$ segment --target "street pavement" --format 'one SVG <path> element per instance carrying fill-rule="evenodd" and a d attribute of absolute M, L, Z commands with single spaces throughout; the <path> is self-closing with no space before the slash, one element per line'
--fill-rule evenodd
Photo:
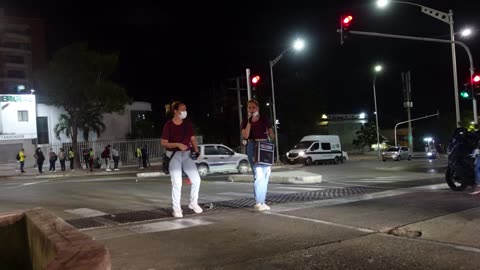
<path fill-rule="evenodd" d="M 345 164 L 313 166 L 287 166 L 274 168 L 274 173 L 280 175 L 322 175 L 321 183 L 271 183 L 269 187 L 268 202 L 273 210 L 266 212 L 254 212 L 251 208 L 253 187 L 252 183 L 231 181 L 232 175 L 213 175 L 203 178 L 199 201 L 206 212 L 198 215 L 186 211 L 184 219 L 175 219 L 167 215 L 170 204 L 170 184 L 167 176 L 139 179 L 136 175 L 138 169 L 123 169 L 121 174 L 106 174 L 81 175 L 44 179 L 33 177 L 10 177 L 0 179 L 0 208 L 2 212 L 39 206 L 47 208 L 108 247 L 112 257 L 113 269 L 391 269 L 480 269 L 480 197 L 463 192 L 451 192 L 443 180 L 445 160 L 420 160 L 382 163 L 374 159 L 353 159 Z M 182 193 L 182 204 L 188 204 L 189 187 L 185 182 Z"/>

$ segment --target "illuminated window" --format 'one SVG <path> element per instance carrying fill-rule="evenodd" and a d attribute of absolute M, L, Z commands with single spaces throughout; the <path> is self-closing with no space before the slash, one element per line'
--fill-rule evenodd
<path fill-rule="evenodd" d="M 18 111 L 18 121 L 21 122 L 28 122 L 28 111 Z"/>

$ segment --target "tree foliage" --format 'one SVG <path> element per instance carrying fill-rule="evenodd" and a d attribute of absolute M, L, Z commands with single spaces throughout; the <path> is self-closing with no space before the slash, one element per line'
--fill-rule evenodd
<path fill-rule="evenodd" d="M 356 149 L 363 149 L 367 146 L 378 143 L 377 142 L 377 131 L 376 126 L 374 122 L 369 122 L 364 125 L 357 131 L 356 130 L 357 139 L 353 139 L 353 145 L 354 145 Z"/>
<path fill-rule="evenodd" d="M 124 88 L 115 83 L 110 79 L 117 67 L 120 58 L 115 54 L 104 54 L 89 50 L 87 45 L 83 43 L 77 43 L 65 47 L 56 52 L 49 63 L 48 68 L 36 75 L 40 86 L 39 94 L 46 98 L 45 103 L 64 108 L 67 117 L 62 117 L 56 131 L 65 130 L 71 136 L 73 149 L 77 149 L 77 139 L 79 128 L 86 132 L 91 130 L 95 132 L 104 130 L 101 116 L 105 113 L 123 111 L 129 99 Z"/>

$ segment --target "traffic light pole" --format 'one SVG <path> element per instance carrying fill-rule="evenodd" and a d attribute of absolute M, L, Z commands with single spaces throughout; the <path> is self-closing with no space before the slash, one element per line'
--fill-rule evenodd
<path fill-rule="evenodd" d="M 247 92 L 248 100 L 251 100 L 252 98 L 252 94 L 250 80 L 250 70 L 248 67 L 246 70 L 246 78 L 247 88 Z"/>
<path fill-rule="evenodd" d="M 427 42 L 431 42 L 453 44 L 459 45 L 463 47 L 466 51 L 468 55 L 470 66 L 470 80 L 472 80 L 474 73 L 474 69 L 473 60 L 471 52 L 469 48 L 465 43 L 453 40 L 438 39 L 432 38 L 417 37 L 413 36 L 399 35 L 381 33 L 360 31 L 349 31 L 350 34 L 354 35 L 371 36 L 387 38 L 412 40 Z M 472 95 L 473 97 L 472 101 L 473 105 L 473 112 L 474 122 L 476 126 L 478 123 L 477 108 L 477 104 L 476 99 L 474 95 Z M 460 104 L 456 103 L 456 111 L 459 111 L 459 105 Z M 455 94 L 455 98 L 459 98 Z M 472 85 L 472 91 L 473 89 L 473 83 Z M 458 127 L 458 122 L 456 124 Z"/>
<path fill-rule="evenodd" d="M 436 116 L 440 115 L 439 114 L 438 110 L 436 114 L 426 115 L 426 116 L 413 119 L 410 120 L 397 123 L 394 128 L 395 144 L 395 146 L 399 146 L 397 144 L 397 132 L 396 132 L 398 125 L 404 124 L 406 123 L 410 123 L 414 121 L 425 119 Z M 413 151 L 413 149 L 410 149 L 410 151 Z"/>

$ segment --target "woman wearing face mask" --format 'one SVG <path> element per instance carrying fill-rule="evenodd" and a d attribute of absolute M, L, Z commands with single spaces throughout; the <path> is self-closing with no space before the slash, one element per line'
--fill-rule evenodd
<path fill-rule="evenodd" d="M 202 208 L 198 205 L 198 197 L 201 180 L 195 163 L 193 159 L 198 157 L 198 148 L 192 124 L 186 119 L 187 113 L 185 104 L 177 101 L 173 103 L 171 108 L 173 115 L 172 119 L 165 123 L 163 130 L 161 141 L 161 145 L 165 147 L 167 151 L 167 155 L 171 158 L 169 168 L 172 184 L 172 194 L 173 216 L 178 218 L 183 217 L 180 200 L 181 196 L 182 178 L 182 169 L 189 178 L 191 182 L 191 188 L 190 203 L 188 207 L 198 214 L 203 212 Z"/>
<path fill-rule="evenodd" d="M 254 194 L 256 202 L 254 209 L 260 211 L 270 210 L 269 206 L 265 204 L 266 195 L 268 186 L 269 179 L 271 172 L 271 165 L 255 164 L 254 161 L 255 143 L 262 141 L 267 141 L 274 136 L 274 135 L 270 121 L 266 118 L 259 115 L 259 103 L 255 100 L 249 100 L 247 104 L 248 118 L 242 122 L 242 137 L 246 140 L 248 140 L 247 145 L 247 155 L 254 174 Z"/>

